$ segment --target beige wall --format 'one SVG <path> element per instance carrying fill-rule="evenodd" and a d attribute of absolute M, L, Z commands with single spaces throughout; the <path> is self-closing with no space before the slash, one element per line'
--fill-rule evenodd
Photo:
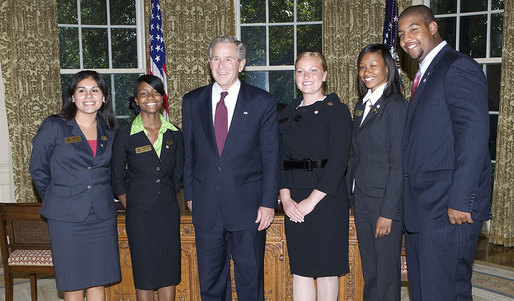
<path fill-rule="evenodd" d="M 4 81 L 2 76 L 1 65 L 0 67 L 0 202 L 15 202 L 14 195 L 14 189 L 12 169 L 12 165 L 10 147 L 7 123 L 5 104 L 5 94 Z"/>

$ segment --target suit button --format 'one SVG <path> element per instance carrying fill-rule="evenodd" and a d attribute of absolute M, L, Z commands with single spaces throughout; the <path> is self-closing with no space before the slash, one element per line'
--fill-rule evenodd
<path fill-rule="evenodd" d="M 160 183 L 160 179 L 158 179 L 157 178 L 156 183 Z"/>
<path fill-rule="evenodd" d="M 406 171 L 405 176 L 406 177 L 408 177 L 408 173 Z"/>
<path fill-rule="evenodd" d="M 406 150 L 406 146 L 402 146 L 402 150 Z"/>
<path fill-rule="evenodd" d="M 221 187 L 220 186 L 216 186 L 216 189 L 219 190 L 220 190 Z"/>
<path fill-rule="evenodd" d="M 88 168 L 88 171 L 91 171 L 92 169 L 90 165 Z"/>
<path fill-rule="evenodd" d="M 160 171 L 160 167 L 158 167 L 160 166 L 156 167 L 156 171 Z"/>
<path fill-rule="evenodd" d="M 222 171 L 222 167 L 221 166 L 217 166 L 217 170 L 221 172 Z"/>
<path fill-rule="evenodd" d="M 90 185 L 88 185 L 87 188 L 89 190 L 93 187 Z"/>

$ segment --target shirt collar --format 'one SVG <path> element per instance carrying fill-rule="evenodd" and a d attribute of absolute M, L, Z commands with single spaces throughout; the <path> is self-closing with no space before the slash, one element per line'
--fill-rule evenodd
<path fill-rule="evenodd" d="M 138 114 L 132 123 L 130 135 L 136 134 L 142 131 L 146 134 L 147 134 L 146 128 L 145 130 L 142 120 L 141 115 L 142 114 Z M 159 134 L 166 132 L 168 129 L 172 131 L 178 131 L 178 129 L 169 122 L 160 114 L 159 116 L 160 116 L 161 125 L 159 130 Z"/>
<path fill-rule="evenodd" d="M 370 88 L 365 96 L 364 95 L 363 102 L 364 102 L 368 100 L 371 100 L 371 105 L 374 105 L 381 97 L 387 85 L 387 82 L 379 86 L 373 93 Z"/>
<path fill-rule="evenodd" d="M 237 95 L 239 91 L 241 84 L 240 80 L 238 78 L 237 80 L 229 89 L 225 90 L 222 89 L 216 81 L 213 85 L 213 95 L 219 95 L 224 91 L 228 92 L 228 95 Z"/>
<path fill-rule="evenodd" d="M 430 51 L 420 64 L 419 69 L 420 70 L 422 75 L 425 73 L 428 68 L 435 57 L 442 49 L 448 43 L 445 41 L 440 42 L 435 48 Z"/>

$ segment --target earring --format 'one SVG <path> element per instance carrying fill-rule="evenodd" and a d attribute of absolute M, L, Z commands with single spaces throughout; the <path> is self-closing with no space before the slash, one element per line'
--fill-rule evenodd
<path fill-rule="evenodd" d="M 105 98 L 104 96 L 103 101 L 103 103 L 106 103 Z"/>
<path fill-rule="evenodd" d="M 75 100 L 72 96 L 72 103 L 75 103 Z"/>

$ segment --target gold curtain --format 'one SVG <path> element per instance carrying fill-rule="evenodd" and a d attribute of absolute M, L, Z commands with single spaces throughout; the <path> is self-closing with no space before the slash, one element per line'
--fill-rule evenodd
<path fill-rule="evenodd" d="M 490 242 L 510 247 L 514 247 L 514 192 L 513 188 L 514 170 L 514 89 L 512 82 L 514 72 L 514 0 L 504 0 L 503 38 L 502 63 L 500 102 L 497 136 L 497 151 L 492 206 L 492 210 L 493 218 L 491 222 L 490 237 Z"/>
<path fill-rule="evenodd" d="M 17 202 L 35 202 L 37 198 L 28 169 L 29 160 L 31 152 L 31 141 L 42 121 L 46 116 L 59 111 L 61 107 L 59 57 L 56 4 L 56 0 L 2 0 L 0 7 L 0 59 L 2 74 L 5 84 L 5 98 L 8 127 L 12 157 L 15 192 L 15 198 Z"/>
<path fill-rule="evenodd" d="M 351 1 L 323 0 L 323 51 L 328 63 L 328 74 L 327 81 L 328 91 L 337 93 L 343 102 L 352 110 L 358 99 L 357 69 L 356 65 L 358 54 L 364 46 L 373 43 L 381 43 L 385 13 L 385 0 Z M 399 0 L 399 12 L 412 4 L 412 0 Z M 410 79 L 403 72 L 402 79 L 408 93 L 410 93 Z"/>
<path fill-rule="evenodd" d="M 180 1 L 170 0 L 160 0 L 164 35 L 165 40 L 170 120 L 174 124 L 181 125 L 181 104 L 182 96 L 189 91 L 210 83 L 211 79 L 208 58 L 208 49 L 213 38 L 219 35 L 226 34 L 235 35 L 235 14 L 233 1 L 209 1 L 187 0 Z M 145 16 L 149 16 L 150 0 L 145 1 Z M 146 30 L 148 30 L 148 19 L 146 18 Z"/>

